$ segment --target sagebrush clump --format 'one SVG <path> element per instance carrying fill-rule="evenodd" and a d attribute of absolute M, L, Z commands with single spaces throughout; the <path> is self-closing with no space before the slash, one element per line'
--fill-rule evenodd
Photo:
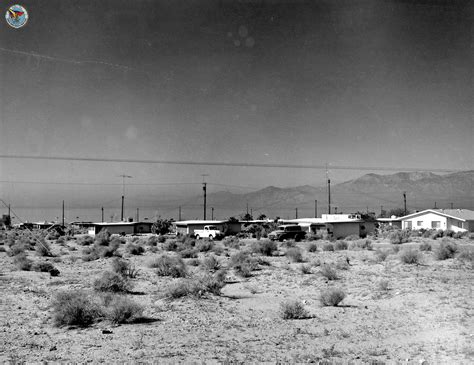
<path fill-rule="evenodd" d="M 302 302 L 295 300 L 291 300 L 289 301 L 285 301 L 280 304 L 280 314 L 281 318 L 286 320 L 291 319 L 305 319 L 309 317 L 309 314 Z"/>
<path fill-rule="evenodd" d="M 258 253 L 267 256 L 272 256 L 274 252 L 278 250 L 278 246 L 277 246 L 276 242 L 269 240 L 264 240 L 252 244 L 252 250 L 254 253 Z"/>
<path fill-rule="evenodd" d="M 113 292 L 117 293 L 124 292 L 128 292 L 132 289 L 132 285 L 128 279 L 114 272 L 107 271 L 102 274 L 102 276 L 96 279 L 93 284 L 94 290 L 104 292 Z"/>
<path fill-rule="evenodd" d="M 289 248 L 286 252 L 286 256 L 293 262 L 299 263 L 304 261 L 303 257 L 302 252 L 299 248 L 295 247 L 291 247 L 293 248 Z"/>
<path fill-rule="evenodd" d="M 339 277 L 336 268 L 332 265 L 327 264 L 323 264 L 320 271 L 322 276 L 326 277 L 329 280 L 335 280 L 339 279 Z"/>
<path fill-rule="evenodd" d="M 97 319 L 103 315 L 101 310 L 97 303 L 88 295 L 84 292 L 78 291 L 64 291 L 66 292 L 61 292 L 56 295 L 52 302 L 53 318 L 54 324 L 59 327 L 64 326 L 77 326 L 86 327 L 92 324 Z"/>
<path fill-rule="evenodd" d="M 456 244 L 452 242 L 447 241 L 443 241 L 436 250 L 435 252 L 435 256 L 437 260 L 444 260 L 454 258 L 454 257 L 458 250 L 458 248 Z"/>
<path fill-rule="evenodd" d="M 342 289 L 334 288 L 330 288 L 332 289 L 325 290 L 321 293 L 320 297 L 320 301 L 323 306 L 336 306 L 344 299 L 346 295 Z"/>
<path fill-rule="evenodd" d="M 417 250 L 412 248 L 408 248 L 401 251 L 399 254 L 400 259 L 402 263 L 409 264 L 419 264 L 420 260 L 420 252 Z"/>
<path fill-rule="evenodd" d="M 149 267 L 157 269 L 156 272 L 158 276 L 170 276 L 176 278 L 185 278 L 188 274 L 186 265 L 182 258 L 177 256 L 162 255 L 149 263 Z"/>
<path fill-rule="evenodd" d="M 141 317 L 145 308 L 132 300 L 120 295 L 115 295 L 111 301 L 108 304 L 104 311 L 105 317 L 114 323 L 120 324 L 125 323 L 132 323 Z"/>

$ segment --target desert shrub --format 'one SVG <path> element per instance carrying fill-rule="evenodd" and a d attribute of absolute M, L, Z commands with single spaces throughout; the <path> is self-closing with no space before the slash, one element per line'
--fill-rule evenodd
<path fill-rule="evenodd" d="M 308 246 L 308 252 L 317 252 L 318 248 L 316 243 L 310 243 Z"/>
<path fill-rule="evenodd" d="M 398 230 L 391 232 L 389 235 L 389 240 L 391 244 L 400 244 L 405 243 L 410 241 L 410 231 L 406 230 Z"/>
<path fill-rule="evenodd" d="M 448 259 L 453 258 L 458 250 L 458 248 L 456 244 L 452 242 L 447 241 L 443 241 L 436 250 L 435 252 L 435 256 L 437 260 L 444 260 Z"/>
<path fill-rule="evenodd" d="M 193 248 L 188 248 L 181 250 L 179 253 L 182 258 L 196 258 L 198 257 L 198 253 L 197 249 Z"/>
<path fill-rule="evenodd" d="M 419 264 L 420 260 L 420 252 L 417 250 L 412 248 L 408 248 L 403 250 L 398 254 L 402 263 L 409 264 Z"/>
<path fill-rule="evenodd" d="M 431 251 L 432 249 L 432 248 L 431 244 L 430 244 L 426 242 L 425 242 L 421 244 L 420 243 L 419 250 L 422 251 Z"/>
<path fill-rule="evenodd" d="M 474 240 L 474 232 L 470 232 L 468 235 L 468 237 L 470 240 Z"/>
<path fill-rule="evenodd" d="M 20 253 L 15 256 L 14 257 L 13 261 L 16 267 L 20 270 L 26 271 L 30 271 L 31 270 L 32 262 L 26 255 L 23 251 L 22 253 Z"/>
<path fill-rule="evenodd" d="M 458 239 L 460 239 L 466 236 L 467 236 L 468 231 L 467 233 L 467 231 L 459 231 L 455 233 L 454 232 L 453 238 Z"/>
<path fill-rule="evenodd" d="M 14 256 L 19 255 L 24 253 L 26 249 L 26 246 L 23 244 L 18 242 L 10 246 L 8 253 L 9 256 Z"/>
<path fill-rule="evenodd" d="M 388 250 L 384 250 L 378 249 L 375 251 L 375 255 L 378 262 L 380 262 L 385 261 L 389 254 L 389 252 Z"/>
<path fill-rule="evenodd" d="M 308 233 L 305 238 L 306 241 L 315 241 L 323 239 L 323 235 L 318 233 Z"/>
<path fill-rule="evenodd" d="M 141 317 L 145 308 L 132 300 L 125 297 L 119 295 L 115 295 L 108 305 L 105 311 L 105 315 L 107 319 L 114 323 L 131 323 Z"/>
<path fill-rule="evenodd" d="M 392 245 L 391 247 L 392 251 L 396 254 L 400 251 L 400 246 L 396 245 Z"/>
<path fill-rule="evenodd" d="M 421 233 L 422 231 L 421 235 L 424 238 L 430 238 L 432 234 L 432 230 L 423 230 L 423 231 L 420 230 Z"/>
<path fill-rule="evenodd" d="M 99 233 L 95 235 L 95 242 L 97 245 L 104 246 L 108 246 L 110 242 L 110 236 L 111 236 L 110 232 L 106 229 L 102 229 Z"/>
<path fill-rule="evenodd" d="M 102 316 L 100 308 L 90 296 L 83 292 L 77 291 L 70 291 L 66 292 L 59 292 L 52 301 L 52 307 L 54 324 L 59 327 L 62 326 L 78 326 L 85 327 L 91 325 L 94 321 Z"/>
<path fill-rule="evenodd" d="M 457 258 L 458 259 L 465 262 L 469 262 L 474 263 L 474 250 L 472 249 L 464 249 L 458 253 Z"/>
<path fill-rule="evenodd" d="M 252 251 L 255 253 L 259 253 L 263 255 L 270 256 L 272 256 L 273 253 L 278 250 L 278 246 L 277 246 L 276 242 L 269 240 L 263 240 L 252 244 Z"/>
<path fill-rule="evenodd" d="M 252 257 L 246 252 L 240 251 L 231 256 L 229 263 L 229 267 L 233 268 L 237 275 L 244 277 L 250 277 L 252 272 L 258 268 L 258 263 L 256 259 Z"/>
<path fill-rule="evenodd" d="M 175 256 L 162 255 L 150 262 L 149 267 L 158 269 L 156 270 L 157 276 L 170 276 L 176 278 L 180 278 L 188 276 L 187 268 L 185 263 L 181 257 Z"/>
<path fill-rule="evenodd" d="M 93 284 L 94 290 L 104 292 L 127 292 L 131 290 L 132 286 L 128 279 L 114 272 L 107 271 L 102 274 L 102 276 L 96 279 Z"/>
<path fill-rule="evenodd" d="M 335 266 L 337 270 L 349 270 L 350 266 L 348 260 L 348 258 L 345 259 L 347 260 L 341 260 L 337 261 L 336 265 Z"/>
<path fill-rule="evenodd" d="M 6 248 L 2 245 L 0 247 L 0 252 L 6 252 Z"/>
<path fill-rule="evenodd" d="M 165 243 L 166 241 L 166 237 L 164 235 L 160 235 L 157 237 L 157 241 L 160 243 Z"/>
<path fill-rule="evenodd" d="M 57 240 L 56 243 L 62 245 L 60 246 L 64 246 L 67 240 L 68 239 L 64 236 L 60 236 Z"/>
<path fill-rule="evenodd" d="M 32 271 L 41 272 L 46 272 L 50 273 L 51 276 L 57 276 L 59 275 L 59 271 L 57 268 L 56 269 L 52 263 L 45 261 L 38 261 L 40 262 L 35 262 L 31 265 L 31 269 Z"/>
<path fill-rule="evenodd" d="M 361 249 L 372 250 L 373 248 L 372 243 L 370 239 L 361 239 L 351 242 L 350 247 L 350 249 Z"/>
<path fill-rule="evenodd" d="M 146 244 L 146 245 L 152 247 L 156 247 L 159 241 L 158 240 L 158 236 L 151 236 L 147 239 Z"/>
<path fill-rule="evenodd" d="M 349 235 L 345 237 L 345 240 L 348 241 L 353 241 L 358 240 L 360 239 L 359 235 L 351 234 L 353 235 Z"/>
<path fill-rule="evenodd" d="M 205 238 L 200 240 L 196 243 L 196 247 L 199 252 L 207 252 L 213 249 L 214 247 L 214 242 L 211 240 Z"/>
<path fill-rule="evenodd" d="M 112 272 L 114 272 L 124 277 L 132 278 L 136 278 L 138 274 L 138 271 L 133 264 L 120 258 L 117 257 L 112 260 L 111 264 Z"/>
<path fill-rule="evenodd" d="M 202 267 L 209 271 L 216 271 L 220 269 L 221 267 L 221 265 L 219 261 L 214 255 L 210 255 L 210 256 L 204 258 L 202 262 Z"/>
<path fill-rule="evenodd" d="M 335 288 L 331 288 L 322 292 L 321 291 L 320 299 L 320 303 L 324 306 L 336 306 L 344 299 L 346 295 L 342 289 Z"/>
<path fill-rule="evenodd" d="M 311 267 L 310 265 L 306 265 L 304 264 L 300 266 L 300 270 L 302 274 L 311 274 L 312 272 Z"/>
<path fill-rule="evenodd" d="M 326 264 L 324 264 L 321 266 L 320 273 L 329 280 L 335 280 L 339 279 L 339 277 L 336 268 L 332 265 Z"/>
<path fill-rule="evenodd" d="M 453 237 L 455 233 L 453 230 L 446 230 L 444 231 L 443 232 L 443 236 L 446 237 Z"/>
<path fill-rule="evenodd" d="M 334 245 L 334 249 L 337 250 L 346 250 L 348 249 L 348 245 L 346 241 L 342 240 L 338 240 Z"/>
<path fill-rule="evenodd" d="M 240 249 L 241 244 L 238 238 L 234 236 L 228 236 L 224 238 L 223 243 L 225 247 L 234 248 L 238 249 L 239 247 Z"/>
<path fill-rule="evenodd" d="M 309 313 L 301 302 L 296 300 L 292 300 L 288 301 L 280 303 L 280 314 L 281 318 L 286 320 L 291 319 L 304 319 L 309 317 Z"/>
<path fill-rule="evenodd" d="M 430 233 L 431 233 L 430 238 L 436 240 L 438 238 L 442 238 L 444 234 L 444 231 L 440 229 L 438 230 L 431 230 Z"/>
<path fill-rule="evenodd" d="M 88 235 L 84 236 L 81 236 L 77 241 L 78 244 L 84 246 L 88 246 L 93 244 L 94 242 L 94 238 Z"/>
<path fill-rule="evenodd" d="M 388 291 L 389 289 L 389 281 L 384 279 L 383 279 L 379 281 L 377 285 L 378 290 L 383 291 Z"/>
<path fill-rule="evenodd" d="M 165 290 L 164 295 L 165 298 L 173 299 L 177 299 L 189 295 L 192 291 L 191 284 L 190 286 L 190 281 L 187 279 L 181 279 L 181 280 L 173 282 L 169 284 L 168 285 Z"/>
<path fill-rule="evenodd" d="M 137 244 L 129 243 L 125 246 L 125 250 L 130 254 L 135 255 L 141 255 L 145 250 L 143 246 Z"/>
<path fill-rule="evenodd" d="M 49 245 L 44 239 L 38 239 L 37 243 L 36 241 L 35 250 L 37 255 L 42 256 L 53 256 Z"/>
<path fill-rule="evenodd" d="M 97 260 L 99 257 L 98 250 L 95 249 L 95 247 L 87 247 L 82 250 L 82 260 L 86 262 L 89 261 Z"/>
<path fill-rule="evenodd" d="M 322 249 L 324 250 L 322 251 L 334 251 L 334 245 L 331 243 L 325 243 Z"/>
<path fill-rule="evenodd" d="M 291 248 L 296 247 L 296 241 L 291 239 L 287 239 L 289 240 L 286 240 L 282 242 L 281 241 L 281 246 L 287 248 Z"/>
<path fill-rule="evenodd" d="M 126 240 L 123 238 L 115 236 L 116 237 L 111 238 L 108 245 L 111 246 L 115 246 L 120 247 L 120 245 L 122 245 L 126 243 Z M 132 238 L 132 242 L 135 242 L 137 238 L 138 237 L 134 237 L 135 241 Z"/>
<path fill-rule="evenodd" d="M 305 261 L 303 259 L 302 252 L 299 248 L 295 247 L 288 249 L 285 254 L 292 262 L 297 262 L 297 263 Z"/>
<path fill-rule="evenodd" d="M 175 240 L 168 240 L 162 244 L 162 247 L 164 251 L 177 251 L 178 249 L 178 242 Z"/>
<path fill-rule="evenodd" d="M 221 291 L 225 284 L 225 280 L 226 270 L 220 270 L 213 275 L 207 274 L 200 276 L 194 280 L 193 286 L 194 288 L 193 292 L 196 292 L 196 288 L 199 288 L 199 292 L 201 295 L 205 293 L 210 293 L 217 296 L 221 295 Z"/>

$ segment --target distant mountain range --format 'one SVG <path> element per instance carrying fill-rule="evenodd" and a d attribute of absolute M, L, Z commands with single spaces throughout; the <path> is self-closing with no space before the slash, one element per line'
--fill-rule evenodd
<path fill-rule="evenodd" d="M 403 192 L 406 192 L 408 209 L 415 210 L 430 208 L 450 208 L 452 203 L 453 207 L 474 209 L 474 171 L 464 171 L 443 175 L 439 175 L 429 172 L 402 172 L 389 175 L 367 174 L 359 178 L 331 186 L 331 205 L 333 211 L 343 212 L 372 211 L 379 213 L 382 207 L 386 210 L 403 206 Z M 301 216 L 314 216 L 315 199 L 317 202 L 318 215 L 328 212 L 328 198 L 327 187 L 316 187 L 305 185 L 296 187 L 282 188 L 271 186 L 254 192 L 239 194 L 222 191 L 208 194 L 208 207 L 212 206 L 222 210 L 246 210 L 247 204 L 256 216 L 263 213 L 269 216 L 279 215 L 283 216 L 296 214 L 297 207 Z M 202 203 L 202 197 L 196 197 L 196 204 Z"/>

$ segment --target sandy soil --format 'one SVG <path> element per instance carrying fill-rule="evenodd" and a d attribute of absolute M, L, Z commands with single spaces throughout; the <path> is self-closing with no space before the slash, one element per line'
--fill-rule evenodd
<path fill-rule="evenodd" d="M 145 306 L 146 320 L 140 323 L 115 325 L 103 320 L 87 328 L 59 328 L 53 326 L 51 300 L 56 293 L 63 290 L 92 290 L 93 280 L 110 267 L 110 258 L 84 262 L 80 259 L 82 247 L 70 240 L 65 247 L 52 243 L 52 248 L 57 257 L 48 259 L 61 271 L 57 278 L 45 273 L 19 271 L 5 251 L 0 253 L 0 324 L 0 362 L 110 362 L 149 362 L 172 363 L 180 362 L 233 363 L 364 363 L 465 364 L 474 363 L 473 281 L 474 275 L 472 263 L 454 259 L 436 261 L 432 252 L 422 252 L 422 265 L 402 264 L 394 251 L 382 262 L 376 261 L 375 250 L 322 251 L 323 241 L 317 241 L 318 251 L 311 253 L 307 251 L 308 242 L 297 243 L 304 251 L 305 265 L 311 266 L 311 274 L 302 274 L 301 263 L 292 263 L 283 254 L 287 248 L 280 246 L 280 256 L 265 257 L 271 266 L 263 266 L 249 278 L 239 278 L 229 271 L 230 281 L 223 289 L 223 295 L 173 300 L 163 299 L 164 287 L 175 279 L 157 276 L 145 263 L 162 252 L 146 251 L 143 255 L 133 256 L 123 253 L 124 258 L 134 263 L 139 270 L 139 276 L 133 280 L 135 294 L 126 295 Z M 280 304 L 290 298 L 303 302 L 311 317 L 300 320 L 283 320 L 280 315 Z M 332 286 L 343 289 L 347 295 L 339 307 L 323 307 L 319 300 L 321 291 Z M 348 257 L 351 266 L 339 271 L 340 280 L 329 281 L 321 275 L 319 263 L 345 262 Z M 422 242 L 431 242 L 434 248 L 440 242 L 416 237 L 416 242 L 399 245 L 417 247 Z M 218 258 L 225 267 L 234 249 L 226 249 Z M 474 241 L 465 238 L 456 241 L 460 247 L 474 247 Z M 373 242 L 375 248 L 391 249 L 392 245 L 381 240 Z M 389 290 L 381 290 L 378 285 L 381 280 L 388 280 Z M 32 250 L 27 255 L 34 260 L 40 260 Z M 244 240 L 242 249 L 251 244 L 252 240 Z M 201 270 L 198 266 L 189 268 L 194 271 Z"/>

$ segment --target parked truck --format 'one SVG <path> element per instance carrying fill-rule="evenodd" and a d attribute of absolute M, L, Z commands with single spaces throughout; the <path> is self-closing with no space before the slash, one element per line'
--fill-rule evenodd
<path fill-rule="evenodd" d="M 225 235 L 215 226 L 209 225 L 205 225 L 203 229 L 195 229 L 194 232 L 195 238 L 198 239 L 202 238 L 217 239 L 221 238 Z"/>

